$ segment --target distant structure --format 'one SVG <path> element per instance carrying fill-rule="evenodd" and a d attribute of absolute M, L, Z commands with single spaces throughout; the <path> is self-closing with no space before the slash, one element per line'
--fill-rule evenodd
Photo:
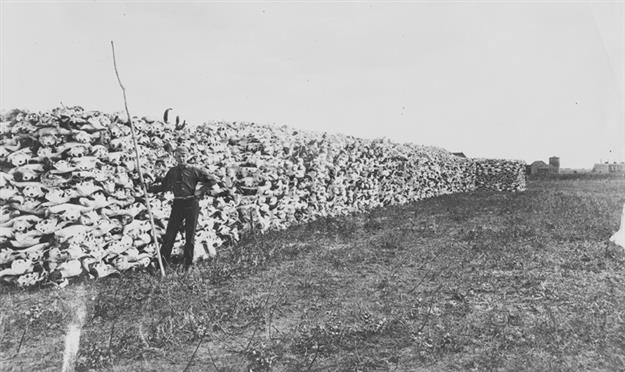
<path fill-rule="evenodd" d="M 558 157 L 553 156 L 549 158 L 549 174 L 559 174 L 560 172 L 560 158 Z"/>
<path fill-rule="evenodd" d="M 545 175 L 549 174 L 550 167 L 544 161 L 538 160 L 532 163 L 528 166 L 527 173 L 531 175 Z"/>
<path fill-rule="evenodd" d="M 625 174 L 625 162 L 617 163 L 615 162 L 611 163 L 605 162 L 603 163 L 599 163 L 595 164 L 592 171 L 593 173 L 608 174 Z"/>
<path fill-rule="evenodd" d="M 555 156 L 549 157 L 549 164 L 545 163 L 544 161 L 540 160 L 535 161 L 526 167 L 526 174 L 531 175 L 537 175 L 560 174 L 560 158 Z"/>
<path fill-rule="evenodd" d="M 466 158 L 466 155 L 462 152 L 452 152 L 452 155 L 464 158 Z"/>

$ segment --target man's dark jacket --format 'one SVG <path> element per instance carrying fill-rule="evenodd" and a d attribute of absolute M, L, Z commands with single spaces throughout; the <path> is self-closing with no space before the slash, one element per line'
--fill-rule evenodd
<path fill-rule="evenodd" d="M 149 192 L 155 192 L 172 191 L 174 195 L 174 200 L 168 224 L 161 248 L 161 256 L 168 262 L 169 262 L 173 245 L 176 235 L 181 228 L 183 221 L 185 226 L 185 241 L 184 256 L 185 266 L 192 265 L 193 257 L 195 233 L 199 208 L 198 198 L 202 196 L 207 189 L 215 184 L 217 180 L 205 170 L 199 167 L 188 165 L 178 165 L 170 169 L 162 180 L 161 184 L 150 187 Z M 196 187 L 198 183 L 202 183 L 203 187 L 196 193 Z"/>

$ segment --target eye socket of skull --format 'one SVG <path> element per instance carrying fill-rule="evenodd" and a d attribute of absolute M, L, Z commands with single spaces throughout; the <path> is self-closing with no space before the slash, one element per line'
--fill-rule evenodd
<path fill-rule="evenodd" d="M 94 221 L 90 216 L 86 215 L 81 215 L 79 219 L 81 224 L 86 226 L 90 226 L 94 224 Z"/>
<path fill-rule="evenodd" d="M 103 199 L 107 198 L 106 197 L 103 190 L 96 190 L 91 196 L 92 198 L 100 200 Z"/>
<path fill-rule="evenodd" d="M 36 229 L 41 232 L 43 233 L 47 233 L 52 231 L 52 228 L 54 226 L 50 223 L 39 223 L 36 225 Z"/>
<path fill-rule="evenodd" d="M 26 231 L 30 228 L 30 226 L 25 224 L 15 224 L 13 228 L 16 231 L 20 233 L 24 233 Z"/>
<path fill-rule="evenodd" d="M 42 136 L 39 140 L 40 143 L 44 146 L 50 146 L 54 144 L 56 142 L 53 137 L 49 136 Z"/>
<path fill-rule="evenodd" d="M 16 166 L 21 166 L 26 164 L 26 159 L 22 157 L 14 157 L 12 163 Z"/>
<path fill-rule="evenodd" d="M 27 172 L 23 174 L 22 177 L 25 181 L 31 181 L 36 179 L 37 177 L 37 175 L 35 173 Z"/>
<path fill-rule="evenodd" d="M 70 150 L 70 155 L 73 157 L 80 157 L 84 156 L 85 151 L 83 147 L 75 147 Z"/>
<path fill-rule="evenodd" d="M 80 218 L 81 214 L 79 211 L 70 210 L 63 213 L 62 218 L 67 222 L 74 222 L 78 220 Z"/>
<path fill-rule="evenodd" d="M 41 191 L 38 187 L 34 186 L 26 186 L 23 191 L 24 195 L 29 196 L 38 195 Z"/>

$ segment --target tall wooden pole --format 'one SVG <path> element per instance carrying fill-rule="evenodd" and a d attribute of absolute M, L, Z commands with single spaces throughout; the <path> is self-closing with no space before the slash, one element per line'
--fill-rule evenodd
<path fill-rule="evenodd" d="M 132 118 L 129 112 L 125 88 L 122 83 L 118 71 L 115 54 L 114 43 L 115 42 L 111 41 L 114 67 L 118 82 L 122 90 L 125 108 L 129 124 L 130 122 L 131 133 L 133 141 L 135 153 L 136 167 L 138 171 L 139 177 L 143 192 L 152 230 L 152 237 L 160 271 L 162 278 L 165 274 L 159 247 L 157 245 L 157 237 L 153 214 L 151 210 L 147 188 L 145 184 L 140 164 L 138 147 Z"/>

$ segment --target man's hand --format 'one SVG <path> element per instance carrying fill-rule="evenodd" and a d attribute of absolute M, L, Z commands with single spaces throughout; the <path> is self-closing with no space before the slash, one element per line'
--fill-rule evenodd
<path fill-rule="evenodd" d="M 202 199 L 206 194 L 209 190 L 209 186 L 207 185 L 205 185 L 201 187 L 195 192 L 195 196 L 199 199 Z"/>
<path fill-rule="evenodd" d="M 199 198 L 203 198 L 206 195 L 214 196 L 218 194 L 222 191 L 217 184 L 213 184 L 211 185 L 205 185 L 200 188 L 196 194 Z"/>
<path fill-rule="evenodd" d="M 157 182 L 152 183 L 147 189 L 148 193 L 158 193 L 166 191 L 166 188 L 162 181 L 160 182 L 157 181 Z"/>

